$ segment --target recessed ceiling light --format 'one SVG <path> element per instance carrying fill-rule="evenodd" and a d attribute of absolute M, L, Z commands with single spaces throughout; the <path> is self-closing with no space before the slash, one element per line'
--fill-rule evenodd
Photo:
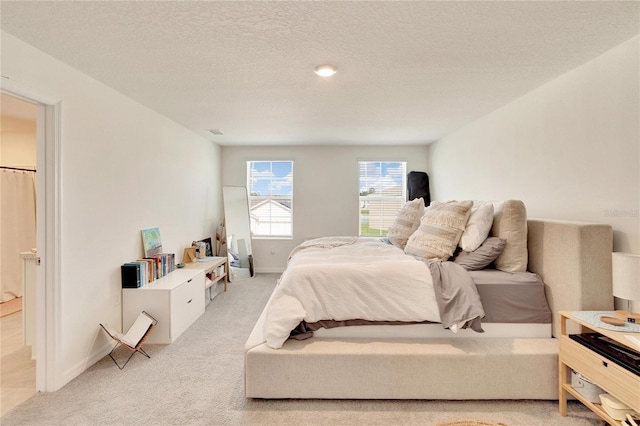
<path fill-rule="evenodd" d="M 314 72 L 318 75 L 323 77 L 327 77 L 332 76 L 337 72 L 337 68 L 336 67 L 332 65 L 327 64 L 325 65 L 319 65 L 314 68 Z"/>

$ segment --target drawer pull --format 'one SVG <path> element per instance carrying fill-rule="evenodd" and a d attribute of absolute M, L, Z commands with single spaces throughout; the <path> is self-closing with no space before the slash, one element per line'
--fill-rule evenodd
<path fill-rule="evenodd" d="M 187 304 L 191 303 L 192 301 L 192 299 L 189 299 L 187 302 Z"/>
<path fill-rule="evenodd" d="M 604 367 L 608 367 L 608 363 L 606 361 L 602 361 L 602 363 Z"/>

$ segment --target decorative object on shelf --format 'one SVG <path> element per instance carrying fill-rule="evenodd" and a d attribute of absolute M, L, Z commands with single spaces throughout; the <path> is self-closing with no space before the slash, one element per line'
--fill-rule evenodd
<path fill-rule="evenodd" d="M 203 257 L 210 257 L 214 256 L 212 246 L 212 238 L 206 238 L 199 241 L 205 244 L 206 250 Z"/>
<path fill-rule="evenodd" d="M 616 317 L 625 321 L 633 323 L 640 323 L 640 314 L 631 312 L 631 302 L 635 300 L 640 300 L 640 255 L 630 253 L 614 252 L 612 255 L 612 273 L 613 295 L 618 298 L 627 300 L 627 310 L 619 310 L 614 313 Z"/>
<path fill-rule="evenodd" d="M 195 256 L 197 259 L 201 259 L 206 257 L 206 243 L 205 243 L 201 241 L 193 241 L 191 246 L 195 248 Z"/>
<path fill-rule="evenodd" d="M 162 246 L 159 228 L 151 228 L 147 229 L 143 229 L 141 232 L 144 251 L 144 257 L 147 258 L 155 256 L 162 253 Z"/>
<path fill-rule="evenodd" d="M 216 233 L 216 256 L 223 256 L 223 257 L 227 256 L 226 237 L 225 222 L 224 218 L 221 223 L 218 227 Z"/>
<path fill-rule="evenodd" d="M 593 325 L 608 330 L 629 333 L 640 333 L 640 323 L 622 322 L 621 325 L 615 325 L 605 322 L 602 318 L 615 318 L 617 314 L 613 311 L 573 311 L 572 315 L 581 320 Z"/>
<path fill-rule="evenodd" d="M 191 246 L 193 247 L 185 248 L 184 251 L 182 263 L 191 263 L 196 261 L 195 247 Z"/>
<path fill-rule="evenodd" d="M 605 323 L 616 326 L 622 326 L 624 325 L 626 321 L 622 319 L 616 317 L 606 316 L 602 316 L 601 315 L 600 320 Z"/>

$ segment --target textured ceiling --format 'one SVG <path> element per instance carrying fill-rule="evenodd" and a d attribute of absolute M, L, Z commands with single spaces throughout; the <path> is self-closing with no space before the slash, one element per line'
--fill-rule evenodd
<path fill-rule="evenodd" d="M 636 1 L 467 1 L 377 1 L 251 2 L 229 1 L 98 1 L 46 2 L 2 0 L 0 28 L 221 145 L 302 144 L 422 144 L 432 142 L 639 34 L 640 30 L 640 3 Z M 319 78 L 312 69 L 323 62 L 338 66 L 338 73 L 330 79 Z M 225 135 L 215 137 L 205 130 L 219 128 Z"/>

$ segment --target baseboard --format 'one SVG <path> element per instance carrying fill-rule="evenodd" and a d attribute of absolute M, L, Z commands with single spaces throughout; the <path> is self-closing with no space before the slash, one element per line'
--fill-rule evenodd
<path fill-rule="evenodd" d="M 256 268 L 255 271 L 257 273 L 262 273 L 266 274 L 273 273 L 278 273 L 280 274 L 284 272 L 284 268 Z"/>
<path fill-rule="evenodd" d="M 109 341 L 99 349 L 100 350 L 95 351 L 87 357 L 82 360 L 69 369 L 64 372 L 59 388 L 61 388 L 81 374 L 97 362 L 109 354 L 113 348 L 113 344 Z"/>

